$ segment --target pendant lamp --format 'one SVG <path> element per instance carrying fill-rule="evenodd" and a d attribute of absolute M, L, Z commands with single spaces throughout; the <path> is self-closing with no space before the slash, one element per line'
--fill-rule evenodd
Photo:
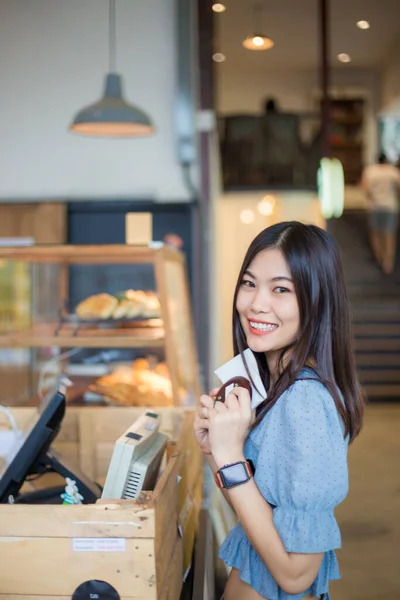
<path fill-rule="evenodd" d="M 122 77 L 116 71 L 116 34 L 115 11 L 115 0 L 109 0 L 109 73 L 105 76 L 104 94 L 101 100 L 82 109 L 75 116 L 69 128 L 74 133 L 90 136 L 105 137 L 133 137 L 146 136 L 154 133 L 154 127 L 148 115 L 139 108 L 129 103 L 124 99 L 122 89 Z"/>
<path fill-rule="evenodd" d="M 273 40 L 264 34 L 258 31 L 258 27 L 260 26 L 262 14 L 262 7 L 261 3 L 256 2 L 253 7 L 253 29 L 254 33 L 243 40 L 242 44 L 246 49 L 256 51 L 261 51 L 271 49 L 274 45 Z"/>

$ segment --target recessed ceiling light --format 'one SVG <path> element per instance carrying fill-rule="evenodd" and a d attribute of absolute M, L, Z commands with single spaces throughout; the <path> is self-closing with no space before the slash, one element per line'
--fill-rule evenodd
<path fill-rule="evenodd" d="M 357 22 L 357 27 L 363 30 L 366 30 L 370 28 L 370 23 L 367 21 L 365 20 L 361 20 Z"/>
<path fill-rule="evenodd" d="M 338 60 L 344 63 L 348 63 L 351 61 L 351 57 L 346 53 L 342 53 L 338 54 Z"/>
<path fill-rule="evenodd" d="M 212 58 L 215 62 L 220 63 L 225 61 L 226 60 L 226 56 L 222 53 L 219 52 L 212 54 Z"/>
<path fill-rule="evenodd" d="M 221 13 L 225 11 L 226 11 L 226 7 L 224 4 L 220 3 L 215 3 L 212 5 L 212 9 L 214 12 Z"/>

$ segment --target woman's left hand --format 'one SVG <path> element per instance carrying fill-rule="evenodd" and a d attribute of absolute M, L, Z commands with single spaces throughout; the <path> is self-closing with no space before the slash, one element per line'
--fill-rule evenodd
<path fill-rule="evenodd" d="M 219 468 L 227 464 L 231 464 L 243 460 L 244 443 L 249 433 L 255 417 L 255 411 L 252 411 L 250 395 L 246 388 L 236 387 L 227 396 L 225 403 L 216 401 L 213 409 L 209 411 L 209 438 L 210 446 L 213 457 Z"/>

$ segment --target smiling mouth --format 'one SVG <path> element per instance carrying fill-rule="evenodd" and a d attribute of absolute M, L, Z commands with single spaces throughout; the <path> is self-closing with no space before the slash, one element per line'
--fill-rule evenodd
<path fill-rule="evenodd" d="M 267 323 L 255 321 L 249 319 L 250 328 L 258 332 L 263 333 L 271 332 L 278 328 L 278 325 L 270 323 Z"/>

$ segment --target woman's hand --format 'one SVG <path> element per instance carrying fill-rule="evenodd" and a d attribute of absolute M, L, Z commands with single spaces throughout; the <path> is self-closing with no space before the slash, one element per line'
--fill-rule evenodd
<path fill-rule="evenodd" d="M 208 435 L 208 446 L 219 468 L 225 465 L 243 460 L 244 442 L 247 437 L 255 418 L 255 413 L 252 409 L 250 395 L 246 389 L 240 387 L 236 387 L 228 395 L 225 403 L 219 402 L 215 402 L 209 414 Z"/>
<path fill-rule="evenodd" d="M 201 450 L 205 454 L 211 454 L 211 450 L 209 438 L 209 417 L 214 405 L 214 399 L 211 397 L 216 394 L 219 388 L 216 388 L 211 391 L 209 395 L 204 395 L 200 397 L 200 405 L 197 409 L 194 420 L 194 433 Z"/>

